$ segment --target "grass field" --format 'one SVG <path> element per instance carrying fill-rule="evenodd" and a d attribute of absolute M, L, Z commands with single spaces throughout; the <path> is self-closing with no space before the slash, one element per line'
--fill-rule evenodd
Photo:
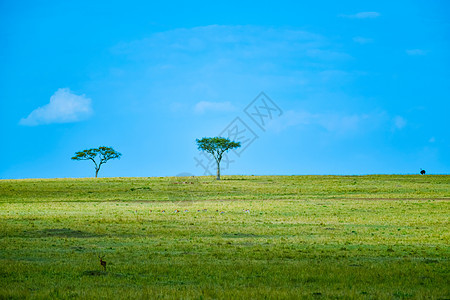
<path fill-rule="evenodd" d="M 110 178 L 86 179 L 0 180 L 0 299 L 49 298 L 117 299 L 121 298 L 204 299 L 318 299 L 322 298 L 367 299 L 450 299 L 450 249 L 449 245 L 450 195 L 450 175 L 376 175 L 370 176 L 224 176 L 220 183 L 209 177 L 183 178 Z M 103 255 L 107 263 L 106 272 L 100 267 L 98 255 Z"/>

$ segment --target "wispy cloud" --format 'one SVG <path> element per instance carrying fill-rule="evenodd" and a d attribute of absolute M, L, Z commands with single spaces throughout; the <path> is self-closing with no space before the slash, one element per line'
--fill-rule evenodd
<path fill-rule="evenodd" d="M 406 118 L 405 120 L 404 118 L 400 116 L 396 116 L 395 118 L 394 116 L 393 122 L 395 129 L 403 129 L 407 124 Z"/>
<path fill-rule="evenodd" d="M 308 58 L 315 58 L 319 60 L 349 59 L 349 55 L 339 50 L 324 37 L 317 34 L 301 30 L 294 30 L 254 26 L 232 26 L 210 25 L 201 27 L 187 28 L 182 28 L 155 34 L 147 38 L 127 43 L 121 43 L 112 49 L 113 53 L 125 56 L 132 61 L 147 62 L 153 64 L 161 71 L 167 70 L 168 65 L 173 70 L 188 65 L 196 65 L 196 70 L 210 70 L 215 67 L 226 68 L 241 66 L 258 65 L 261 69 L 273 71 L 276 66 L 285 65 L 285 60 L 290 62 L 296 60 L 298 64 Z M 310 59 L 307 63 L 316 63 Z M 204 64 L 204 67 L 197 64 Z"/>
<path fill-rule="evenodd" d="M 380 16 L 380 13 L 376 12 L 360 12 L 358 13 L 349 15 L 343 14 L 339 15 L 339 16 L 344 18 L 359 19 L 371 19 L 376 18 Z"/>
<path fill-rule="evenodd" d="M 229 102 L 216 102 L 200 101 L 195 105 L 194 109 L 195 113 L 202 114 L 208 112 L 229 112 L 234 111 L 237 109 Z"/>
<path fill-rule="evenodd" d="M 351 57 L 350 55 L 345 53 L 331 50 L 313 49 L 309 49 L 306 54 L 310 57 L 313 58 L 317 58 L 325 61 L 328 60 L 334 61 L 337 60 L 341 60 L 350 59 Z"/>
<path fill-rule="evenodd" d="M 303 30 L 246 25 L 244 26 L 211 25 L 191 28 L 181 28 L 153 34 L 144 39 L 119 44 L 111 49 L 112 53 L 126 59 L 128 68 L 133 68 L 130 76 L 136 76 L 136 80 L 141 80 L 147 76 L 152 78 L 153 88 L 149 93 L 170 105 L 173 99 L 181 99 L 192 108 L 199 99 L 206 101 L 223 98 L 232 99 L 255 90 L 286 89 L 290 87 L 307 86 L 311 89 L 316 87 L 322 91 L 324 87 L 323 72 L 330 70 L 339 71 L 344 63 L 352 58 L 349 54 L 345 53 L 340 46 L 324 36 Z M 335 76 L 326 80 L 341 80 Z M 172 89 L 167 86 L 177 87 Z"/>
<path fill-rule="evenodd" d="M 50 98 L 50 102 L 47 104 L 32 111 L 27 117 L 20 120 L 19 124 L 27 126 L 35 126 L 44 124 L 59 123 L 67 123 L 81 121 L 91 116 L 93 112 L 91 105 L 91 99 L 85 97 L 85 95 L 76 95 L 68 88 L 59 88 Z"/>
<path fill-rule="evenodd" d="M 365 44 L 372 43 L 374 39 L 368 38 L 358 36 L 353 38 L 353 41 L 360 44 Z"/>
<path fill-rule="evenodd" d="M 155 54 L 159 54 L 157 58 L 174 58 L 174 53 L 181 53 L 190 54 L 189 59 L 197 58 L 196 54 L 206 52 L 227 54 L 232 56 L 241 55 L 243 59 L 249 58 L 254 56 L 269 55 L 277 58 L 277 53 L 270 52 L 275 47 L 282 51 L 291 51 L 296 54 L 301 49 L 304 51 L 313 48 L 319 48 L 323 42 L 323 37 L 317 34 L 301 30 L 294 30 L 278 29 L 255 26 L 238 26 L 216 25 L 210 25 L 201 27 L 187 28 L 181 28 L 163 32 L 157 33 L 147 38 L 127 43 L 121 43 L 112 49 L 113 52 L 119 54 L 125 54 L 135 59 L 154 58 Z M 161 48 L 153 48 L 157 46 Z"/>
<path fill-rule="evenodd" d="M 410 49 L 406 50 L 406 53 L 411 56 L 419 56 L 426 55 L 426 51 L 421 49 Z"/>
<path fill-rule="evenodd" d="M 269 124 L 269 128 L 274 131 L 279 132 L 289 128 L 298 126 L 302 127 L 313 126 L 318 126 L 329 132 L 339 134 L 344 134 L 357 132 L 359 130 L 366 127 L 375 126 L 378 121 L 376 119 L 381 119 L 383 114 L 351 114 L 329 113 L 313 113 L 306 111 L 297 111 L 291 110 L 286 112 L 283 116 Z"/>

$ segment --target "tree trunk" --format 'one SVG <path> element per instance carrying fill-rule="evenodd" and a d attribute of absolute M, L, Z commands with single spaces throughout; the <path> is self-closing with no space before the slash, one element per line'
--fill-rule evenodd
<path fill-rule="evenodd" d="M 97 178 L 99 170 L 99 168 L 96 168 L 95 174 L 95 178 Z"/>
<path fill-rule="evenodd" d="M 221 162 L 217 161 L 217 176 L 216 180 L 220 180 L 220 163 Z"/>

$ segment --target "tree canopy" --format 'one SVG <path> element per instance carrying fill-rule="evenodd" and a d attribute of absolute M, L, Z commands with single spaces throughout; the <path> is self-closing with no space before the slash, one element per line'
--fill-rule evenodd
<path fill-rule="evenodd" d="M 210 137 L 208 138 L 204 137 L 204 138 L 196 140 L 199 150 L 207 152 L 213 156 L 217 164 L 217 180 L 220 180 L 220 162 L 222 159 L 224 153 L 229 150 L 237 148 L 241 146 L 240 142 L 231 141 L 227 138 L 219 137 Z"/>
<path fill-rule="evenodd" d="M 101 165 L 105 163 L 109 160 L 118 158 L 119 159 L 122 154 L 116 151 L 111 147 L 99 146 L 101 147 L 88 149 L 76 152 L 74 156 L 70 159 L 75 160 L 90 160 L 94 162 L 95 168 L 95 177 L 97 177 L 100 169 Z"/>

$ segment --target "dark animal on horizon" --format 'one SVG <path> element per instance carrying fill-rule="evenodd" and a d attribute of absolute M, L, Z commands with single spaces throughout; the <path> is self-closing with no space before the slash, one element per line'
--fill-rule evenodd
<path fill-rule="evenodd" d="M 426 171 L 422 169 L 421 169 L 420 173 L 421 175 L 425 175 L 426 173 Z"/>

